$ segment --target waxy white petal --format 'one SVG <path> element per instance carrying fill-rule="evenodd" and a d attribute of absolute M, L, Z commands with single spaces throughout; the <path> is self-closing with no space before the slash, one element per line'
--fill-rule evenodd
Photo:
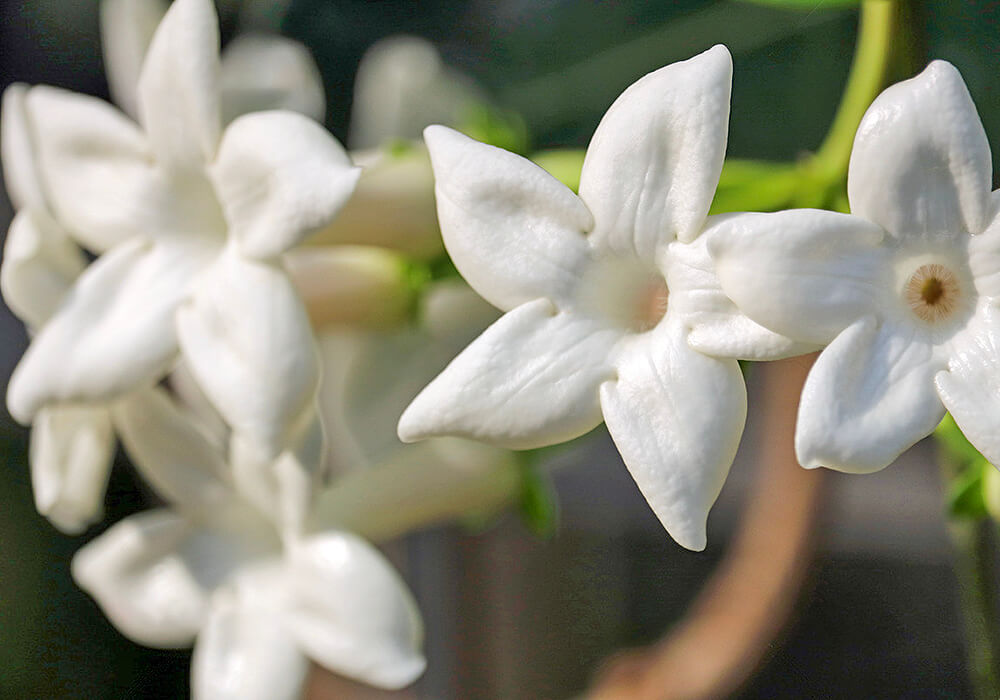
<path fill-rule="evenodd" d="M 193 415 L 183 413 L 164 391 L 157 387 L 136 392 L 117 403 L 113 410 L 114 422 L 124 446 L 137 469 L 162 498 L 182 510 L 209 508 L 233 495 L 228 486 L 228 466 L 219 445 L 213 443 L 196 423 Z"/>
<path fill-rule="evenodd" d="M 53 215 L 84 246 L 96 252 L 102 252 L 130 237 L 163 228 L 161 222 L 171 218 L 171 202 L 167 183 L 154 162 L 142 131 L 125 116 L 106 103 L 95 98 L 45 86 L 31 88 L 25 98 L 30 132 L 36 136 L 37 165 Z"/>
<path fill-rule="evenodd" d="M 234 431 L 254 436 L 272 457 L 280 453 L 291 428 L 313 404 L 319 379 L 315 344 L 305 309 L 285 271 L 276 264 L 245 259 L 230 249 L 220 256 L 198 281 L 188 303 L 178 310 L 177 329 L 184 358 L 206 394 Z"/>
<path fill-rule="evenodd" d="M 935 390 L 934 376 L 946 363 L 935 360 L 932 347 L 916 335 L 915 328 L 880 324 L 872 317 L 863 317 L 845 330 L 820 354 L 806 381 L 799 406 L 796 436 L 796 451 L 800 463 L 807 468 L 824 466 L 846 472 L 865 473 L 881 470 L 913 444 L 933 431 L 944 415 L 944 408 Z"/>
<path fill-rule="evenodd" d="M 603 118 L 588 148 L 580 179 L 580 196 L 595 216 L 594 245 L 651 260 L 657 247 L 677 238 L 688 243 L 701 231 L 718 183 L 726 149 L 733 61 L 726 47 L 719 45 L 688 60 L 674 63 L 649 74 L 630 86 L 614 103 Z"/>
<path fill-rule="evenodd" d="M 934 378 L 941 400 L 969 441 L 993 464 L 1000 464 L 1000 312 L 987 302 L 981 304 L 976 316 L 970 323 L 970 327 L 952 341 L 947 371 L 941 371 Z"/>
<path fill-rule="evenodd" d="M 722 290 L 707 245 L 712 233 L 711 227 L 691 244 L 676 242 L 669 244 L 666 256 L 666 278 L 670 293 L 668 303 L 669 314 L 683 320 L 684 325 L 689 328 L 688 344 L 699 352 L 720 357 L 761 361 L 793 356 L 818 349 L 812 345 L 799 343 L 766 329 L 743 314 Z"/>
<path fill-rule="evenodd" d="M 589 254 L 585 233 L 592 225 L 591 215 L 577 196 L 545 171 L 524 158 L 475 141 L 446 127 L 433 126 L 424 131 L 435 174 L 438 213 L 446 249 L 460 273 L 479 294 L 499 308 L 507 310 L 534 299 L 547 298 L 559 305 L 570 297 Z"/>
<path fill-rule="evenodd" d="M 991 193 L 991 214 L 990 223 L 982 233 L 971 237 L 968 241 L 968 252 L 969 266 L 976 290 L 980 295 L 1000 300 L 1000 189 Z"/>
<path fill-rule="evenodd" d="M 852 212 L 876 223 L 898 237 L 982 232 L 988 221 L 992 169 L 989 145 L 980 119 L 959 72 L 948 62 L 934 60 L 919 76 L 890 86 L 870 106 L 859 127 L 851 156 L 848 180 L 848 191 Z"/>
<path fill-rule="evenodd" d="M 743 378 L 736 360 L 718 360 L 698 353 L 688 346 L 683 326 L 677 322 L 662 323 L 648 335 L 632 338 L 621 351 L 617 364 L 618 379 L 601 384 L 600 399 L 606 425 L 641 492 L 670 535 L 682 546 L 697 551 L 705 549 L 707 514 L 720 492 L 739 445 L 746 416 L 746 392 Z"/>
<path fill-rule="evenodd" d="M 270 110 L 287 110 L 297 112 L 322 123 L 326 110 L 326 100 L 322 77 L 316 64 L 307 48 L 298 42 L 279 36 L 247 34 L 236 37 L 227 45 L 222 55 L 220 82 L 223 121 L 227 123 L 246 113 Z"/>
<path fill-rule="evenodd" d="M 213 0 L 174 0 L 155 33 L 147 53 L 138 84 L 138 110 L 140 118 L 159 162 L 174 170 L 198 170 L 215 157 L 221 129 L 221 113 L 219 93 L 219 54 L 220 42 L 218 20 Z"/>
<path fill-rule="evenodd" d="M 399 424 L 399 436 L 405 443 L 432 436 L 456 435 L 514 449 L 526 449 L 566 441 L 588 432 L 602 422 L 597 387 L 614 374 L 609 355 L 622 332 L 605 327 L 590 319 L 556 311 L 548 300 L 535 300 L 506 314 L 456 357 L 448 367 L 418 395 L 402 415 Z"/>
<path fill-rule="evenodd" d="M 30 326 L 40 327 L 55 313 L 86 264 L 86 260 L 81 250 L 69 239 L 64 231 L 42 210 L 28 208 L 18 212 L 8 231 L 0 274 L 0 285 L 5 303 L 20 318 Z"/>
<path fill-rule="evenodd" d="M 888 252 L 879 245 L 884 234 L 878 227 L 858 217 L 819 210 L 802 209 L 769 214 L 742 214 L 725 219 L 709 232 L 707 242 L 722 289 L 749 318 L 775 332 L 805 343 L 825 344 L 858 318 L 876 311 L 886 295 Z"/>
<path fill-rule="evenodd" d="M 213 555 L 223 554 L 224 541 L 210 542 L 207 538 L 197 547 L 184 551 L 185 542 L 192 534 L 191 524 L 166 510 L 155 510 L 126 518 L 81 549 L 73 558 L 72 573 L 76 582 L 96 600 L 111 622 L 124 634 L 138 643 L 161 648 L 189 646 L 202 625 L 207 611 L 208 595 L 215 582 L 201 579 L 200 574 L 213 566 Z"/>
<path fill-rule="evenodd" d="M 4 186 L 15 209 L 33 208 L 43 210 L 48 209 L 48 200 L 38 169 L 36 143 L 37 133 L 28 113 L 26 99 L 30 88 L 23 84 L 12 84 L 4 90 L 0 110 L 0 164 L 3 168 Z"/>
<path fill-rule="evenodd" d="M 168 3 L 164 0 L 100 0 L 101 38 L 105 70 L 111 95 L 117 105 L 134 119 L 138 119 L 138 104 L 137 87 L 144 60 L 155 32 L 167 11 Z"/>
<path fill-rule="evenodd" d="M 105 407 L 52 407 L 41 409 L 32 426 L 30 455 L 32 486 L 37 510 L 49 519 L 55 527 L 68 534 L 78 534 L 100 519 L 114 451 L 114 437 L 109 413 Z"/>
<path fill-rule="evenodd" d="M 288 622 L 301 647 L 310 658 L 323 667 L 340 674 L 382 688 L 401 688 L 413 682 L 424 670 L 426 663 L 422 654 L 423 628 L 414 600 L 401 579 L 378 551 L 356 536 L 346 533 L 332 532 L 310 537 L 290 550 L 288 578 L 291 594 Z"/>
<path fill-rule="evenodd" d="M 213 596 L 204 626 L 198 637 L 192 660 L 192 697 L 197 700 L 299 700 L 309 670 L 308 660 L 298 648 L 294 638 L 276 610 L 263 606 L 251 595 L 241 597 L 240 592 L 227 587 L 220 590 Z M 281 586 L 284 581 L 258 581 L 259 585 Z M 328 593 L 334 597 L 338 592 L 332 588 Z"/>
<path fill-rule="evenodd" d="M 200 249 L 149 243 L 135 238 L 102 256 L 84 272 L 64 304 L 34 339 L 12 376 L 8 392 L 8 406 L 15 419 L 27 424 L 42 406 L 52 401 L 67 402 L 103 401 L 156 382 L 174 360 L 177 350 L 174 316 L 177 306 L 186 295 L 189 281 L 204 265 L 204 252 Z"/>
<path fill-rule="evenodd" d="M 292 112 L 271 111 L 251 114 L 238 118 L 225 131 L 216 161 L 210 171 L 229 226 L 229 234 L 245 256 L 261 259 L 278 256 L 327 224 L 350 196 L 360 174 L 338 142 L 320 126 L 306 117 Z"/>

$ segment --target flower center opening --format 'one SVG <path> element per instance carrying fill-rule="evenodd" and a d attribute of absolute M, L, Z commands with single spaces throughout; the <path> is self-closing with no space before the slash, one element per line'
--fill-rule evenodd
<path fill-rule="evenodd" d="M 638 297 L 634 309 L 634 315 L 630 327 L 637 332 L 644 332 L 656 326 L 666 313 L 669 299 L 669 291 L 665 281 L 661 278 L 657 278 L 648 282 L 643 289 L 639 290 Z"/>
<path fill-rule="evenodd" d="M 610 258 L 595 261 L 583 278 L 578 291 L 580 304 L 587 312 L 629 333 L 644 333 L 655 327 L 666 314 L 669 296 L 668 286 L 662 274 L 657 270 L 637 260 Z"/>
<path fill-rule="evenodd" d="M 905 300 L 915 315 L 922 320 L 929 323 L 937 323 L 953 315 L 960 305 L 962 291 L 957 277 L 953 271 L 943 265 L 937 263 L 923 264 L 914 271 L 905 284 L 904 291 Z"/>

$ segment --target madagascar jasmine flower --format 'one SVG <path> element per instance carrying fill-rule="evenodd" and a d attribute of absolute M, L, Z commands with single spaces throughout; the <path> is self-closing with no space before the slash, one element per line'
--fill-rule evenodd
<path fill-rule="evenodd" d="M 36 171 L 47 209 L 75 240 L 102 255 L 81 274 L 64 302 L 40 329 L 11 379 L 7 402 L 14 417 L 28 424 L 48 405 L 105 403 L 160 380 L 174 365 L 180 353 L 243 447 L 242 453 L 254 463 L 269 464 L 286 449 L 317 453 L 315 403 L 319 372 L 306 311 L 284 268 L 283 253 L 330 220 L 352 191 L 358 172 L 338 143 L 318 125 L 296 112 L 269 111 L 242 116 L 223 130 L 219 87 L 218 24 L 211 0 L 177 0 L 159 24 L 145 58 L 136 96 L 141 127 L 99 100 L 41 86 L 23 92 L 17 117 L 33 135 L 6 166 Z"/>
<path fill-rule="evenodd" d="M 700 237 L 722 166 L 726 146 L 732 65 L 728 51 L 720 45 L 698 56 L 651 73 L 626 90 L 603 118 L 586 153 L 578 196 L 529 161 L 435 125 L 424 132 L 435 170 L 438 212 L 446 248 L 464 278 L 482 297 L 507 313 L 461 353 L 408 407 L 398 425 L 403 441 L 453 434 L 519 450 L 566 441 L 589 431 L 604 420 L 640 490 L 673 538 L 690 549 L 704 548 L 706 516 L 723 483 L 740 440 L 746 412 L 745 386 L 736 360 L 711 357 L 689 346 L 693 332 L 726 343 L 732 355 L 773 356 L 791 351 L 790 344 L 741 317 L 720 292 Z"/>
<path fill-rule="evenodd" d="M 749 317 L 773 330 L 809 343 L 828 344 L 811 370 L 800 402 L 796 441 L 797 458 L 806 467 L 826 466 L 850 472 L 869 472 L 883 468 L 916 441 L 932 432 L 948 409 L 967 437 L 991 462 L 1000 461 L 1000 316 L 1000 198 L 990 191 L 992 179 L 990 149 L 978 114 L 958 71 L 948 63 L 935 60 L 921 75 L 888 88 L 874 101 L 859 126 L 850 161 L 848 189 L 852 215 L 810 210 L 736 216 L 714 233 L 709 245 L 724 290 Z"/>
<path fill-rule="evenodd" d="M 72 569 L 74 577 L 97 601 L 118 630 L 139 643 L 161 648 L 195 647 L 191 680 L 193 697 L 214 700 L 300 698 L 310 663 L 378 687 L 397 688 L 411 683 L 423 670 L 421 622 L 412 597 L 396 572 L 373 547 L 355 535 L 320 521 L 304 535 L 284 539 L 272 522 L 240 497 L 222 449 L 200 430 L 196 422 L 157 388 L 135 393 L 116 407 L 113 415 L 123 442 L 140 471 L 170 506 L 129 517 L 87 545 L 74 558 Z"/>

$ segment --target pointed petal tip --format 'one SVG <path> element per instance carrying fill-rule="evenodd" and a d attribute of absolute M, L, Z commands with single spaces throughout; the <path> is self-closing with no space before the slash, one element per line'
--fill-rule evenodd
<path fill-rule="evenodd" d="M 691 551 L 698 552 L 704 551 L 707 545 L 707 533 L 706 526 L 703 522 L 700 526 L 692 526 L 682 529 L 675 528 L 673 532 L 668 529 L 668 532 L 677 544 Z"/>
<path fill-rule="evenodd" d="M 429 125 L 423 132 L 425 145 L 427 146 L 433 166 L 437 168 L 449 164 L 454 160 L 456 150 L 470 144 L 481 144 L 459 132 L 443 125 Z"/>
<path fill-rule="evenodd" d="M 407 654 L 400 649 L 400 658 L 393 663 L 385 663 L 372 670 L 363 680 L 376 687 L 387 690 L 401 690 L 412 684 L 423 674 L 427 664 L 426 659 L 421 655 L 414 652 Z"/>

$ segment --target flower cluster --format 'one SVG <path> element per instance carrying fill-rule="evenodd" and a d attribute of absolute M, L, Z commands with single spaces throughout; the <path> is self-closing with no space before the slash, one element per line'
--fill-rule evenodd
<path fill-rule="evenodd" d="M 517 496 L 521 467 L 511 453 L 573 440 L 604 422 L 632 477 L 670 536 L 689 550 L 706 547 L 706 522 L 740 445 L 748 401 L 739 360 L 771 361 L 822 349 L 802 393 L 795 444 L 801 464 L 859 472 L 879 470 L 936 427 L 948 410 L 972 443 L 991 461 L 1000 460 L 1000 197 L 991 190 L 990 153 L 983 127 L 957 70 L 942 61 L 879 95 L 862 120 L 851 156 L 848 189 L 852 214 L 807 210 L 708 216 L 725 160 L 733 67 L 723 45 L 644 76 L 615 100 L 592 137 L 575 192 L 529 160 L 435 124 L 400 156 L 377 150 L 351 156 L 319 123 L 325 103 L 317 69 L 303 48 L 282 38 L 237 38 L 220 57 L 218 17 L 210 0 L 103 0 L 102 15 L 109 83 L 122 112 L 98 100 L 48 87 L 11 86 L 3 96 L 2 151 L 5 180 L 17 213 L 8 234 L 0 282 L 6 302 L 29 326 L 32 342 L 11 378 L 7 400 L 12 416 L 33 428 L 30 461 L 37 508 L 64 532 L 79 533 L 99 518 L 116 436 L 164 505 L 118 523 L 76 554 L 72 573 L 125 635 L 153 647 L 195 646 L 191 686 L 201 698 L 296 698 L 312 663 L 379 687 L 405 687 L 423 671 L 422 623 L 406 584 L 371 544 L 470 509 L 490 515 Z M 375 53 L 367 69 L 398 88 L 390 99 L 367 83 L 356 104 L 377 111 L 355 140 L 371 147 L 393 130 L 407 135 L 424 113 L 399 106 L 415 92 L 434 96 L 433 117 L 444 120 L 477 91 L 420 42 L 396 40 Z M 429 272 L 442 242 L 462 280 Z M 429 216 L 431 168 L 440 236 Z"/>

